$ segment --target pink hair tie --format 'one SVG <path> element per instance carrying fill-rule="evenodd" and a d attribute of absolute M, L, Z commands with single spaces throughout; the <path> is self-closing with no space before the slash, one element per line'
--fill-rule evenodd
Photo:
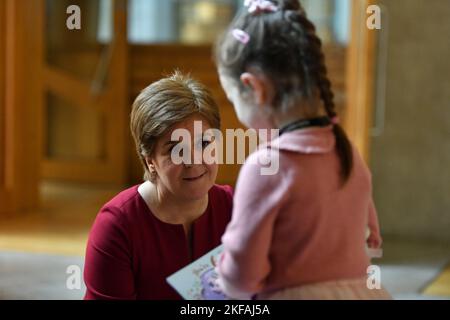
<path fill-rule="evenodd" d="M 251 13 L 271 12 L 275 12 L 279 10 L 279 9 L 275 4 L 270 1 L 266 0 L 245 0 L 244 5 L 245 7 L 249 7 L 248 12 Z"/>
<path fill-rule="evenodd" d="M 233 29 L 232 32 L 233 37 L 237 40 L 243 44 L 247 44 L 249 42 L 250 38 L 249 34 L 246 32 L 240 29 Z"/>
<path fill-rule="evenodd" d="M 335 125 L 338 124 L 339 124 L 340 120 L 338 116 L 335 116 L 331 118 L 331 123 Z"/>

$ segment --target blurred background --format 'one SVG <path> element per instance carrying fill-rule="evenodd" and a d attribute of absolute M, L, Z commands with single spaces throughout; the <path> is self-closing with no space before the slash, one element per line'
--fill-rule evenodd
<path fill-rule="evenodd" d="M 143 87 L 177 69 L 187 72 L 210 88 L 220 107 L 222 119 L 222 130 L 241 127 L 220 86 L 212 58 L 212 44 L 243 5 L 241 0 L 0 0 L 0 299 L 81 299 L 85 288 L 69 290 L 66 285 L 68 266 L 75 265 L 82 270 L 84 252 L 89 229 L 101 205 L 122 189 L 142 182 L 143 173 L 128 128 L 131 103 Z M 337 105 L 346 130 L 372 170 L 374 194 L 384 240 L 384 257 L 372 262 L 381 266 L 383 283 L 397 299 L 450 299 L 450 169 L 450 60 L 450 0 L 301 0 L 322 39 Z M 220 165 L 217 183 L 234 185 L 240 165 Z M 66 25 L 69 5 L 78 5 L 81 13 L 81 29 L 69 30 Z M 367 28 L 368 6 L 373 4 L 380 8 L 381 30 Z"/>

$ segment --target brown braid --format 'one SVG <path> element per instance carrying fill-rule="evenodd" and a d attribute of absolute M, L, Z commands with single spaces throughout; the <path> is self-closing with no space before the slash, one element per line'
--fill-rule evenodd
<path fill-rule="evenodd" d="M 316 34 L 315 26 L 307 17 L 298 0 L 271 0 L 281 9 L 275 12 L 265 12 L 251 15 L 245 7 L 231 24 L 228 30 L 219 41 L 216 47 L 216 59 L 220 72 L 224 73 L 241 86 L 241 90 L 245 90 L 238 79 L 251 66 L 257 66 L 271 79 L 276 93 L 272 104 L 281 110 L 295 106 L 298 99 L 308 99 L 320 96 L 327 114 L 331 118 L 336 116 L 334 97 L 328 77 L 321 41 Z M 351 144 L 342 128 L 336 124 L 334 130 L 337 151 L 341 165 L 341 174 L 344 183 L 349 179 L 353 165 L 353 156 Z M 250 41 L 245 45 L 230 36 L 233 28 L 238 28 L 247 32 L 250 36 Z"/>
<path fill-rule="evenodd" d="M 304 64 L 309 63 L 313 66 L 308 67 L 312 73 L 313 72 L 316 80 L 316 84 L 319 90 L 321 98 L 328 116 L 331 118 L 338 116 L 335 110 L 334 95 L 331 86 L 331 82 L 327 75 L 327 69 L 325 63 L 325 57 L 323 53 L 321 40 L 317 37 L 314 25 L 309 21 L 304 13 L 299 11 L 290 12 L 292 13 L 288 15 L 294 24 L 296 22 L 303 27 L 309 45 L 308 50 L 311 60 L 304 60 Z M 341 164 L 342 175 L 344 182 L 348 180 L 353 166 L 353 157 L 351 144 L 345 132 L 339 124 L 334 124 L 334 132 L 336 139 L 336 145 Z"/>

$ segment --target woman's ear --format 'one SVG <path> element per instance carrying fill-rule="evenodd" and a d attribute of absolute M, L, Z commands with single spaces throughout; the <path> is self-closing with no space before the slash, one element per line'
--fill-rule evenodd
<path fill-rule="evenodd" d="M 153 160 L 149 157 L 145 157 L 146 164 L 149 172 L 150 174 L 149 180 L 153 183 L 156 181 L 157 174 Z"/>
<path fill-rule="evenodd" d="M 153 161 L 150 157 L 145 157 L 145 159 L 147 166 L 149 170 L 150 171 L 155 170 L 155 167 Z"/>
<path fill-rule="evenodd" d="M 255 102 L 258 105 L 265 105 L 268 101 L 267 102 L 268 92 L 267 84 L 264 80 L 264 79 L 254 74 L 249 72 L 246 72 L 242 74 L 241 73 L 240 80 L 244 85 L 249 87 L 252 91 L 254 96 Z"/>

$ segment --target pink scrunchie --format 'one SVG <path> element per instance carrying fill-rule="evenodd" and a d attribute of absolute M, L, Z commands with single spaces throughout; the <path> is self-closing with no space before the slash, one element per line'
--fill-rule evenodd
<path fill-rule="evenodd" d="M 243 44 L 247 44 L 249 42 L 250 38 L 249 34 L 246 32 L 240 29 L 233 29 L 232 32 L 233 37 L 237 40 Z"/>
<path fill-rule="evenodd" d="M 270 1 L 266 0 L 245 0 L 244 5 L 244 6 L 249 7 L 248 12 L 250 13 L 271 12 L 275 12 L 279 10 L 279 9 L 275 4 Z"/>
<path fill-rule="evenodd" d="M 335 117 L 331 118 L 331 123 L 335 125 L 338 124 L 339 124 L 340 120 L 338 116 L 333 116 Z"/>

